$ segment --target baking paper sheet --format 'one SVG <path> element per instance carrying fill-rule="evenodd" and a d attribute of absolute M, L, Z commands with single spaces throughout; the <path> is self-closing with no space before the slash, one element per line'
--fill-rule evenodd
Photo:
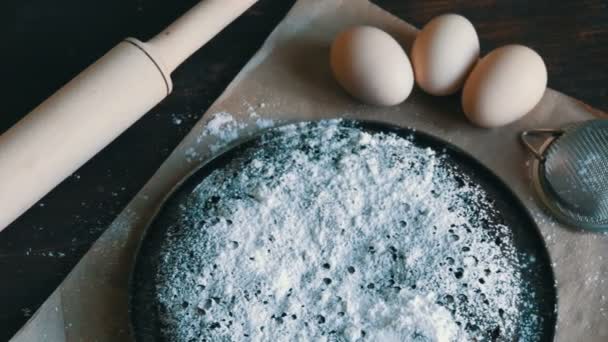
<path fill-rule="evenodd" d="M 128 281 L 139 241 L 147 224 L 168 192 L 183 178 L 212 155 L 210 148 L 216 141 L 213 135 L 203 134 L 207 122 L 218 112 L 227 112 L 243 124 L 252 123 L 245 131 L 257 130 L 256 118 L 269 118 L 283 122 L 338 117 L 379 121 L 416 128 L 441 138 L 469 152 L 492 170 L 509 185 L 530 210 L 546 241 L 553 263 L 558 289 L 558 325 L 556 341 L 608 341 L 608 266 L 603 257 L 608 258 L 608 236 L 571 230 L 555 222 L 540 209 L 532 190 L 530 178 L 530 157 L 518 141 L 518 133 L 525 129 L 558 127 L 564 124 L 603 115 L 564 95 L 549 89 L 534 111 L 518 122 L 506 127 L 491 130 L 475 128 L 464 119 L 457 97 L 440 98 L 428 96 L 417 90 L 400 106 L 383 108 L 361 105 L 345 94 L 332 79 L 328 63 L 330 42 L 338 31 L 355 24 L 370 24 L 386 30 L 399 40 L 408 50 L 416 33 L 415 28 L 365 0 L 299 0 L 257 53 L 145 186 L 13 340 L 22 341 L 132 341 L 128 318 Z"/>

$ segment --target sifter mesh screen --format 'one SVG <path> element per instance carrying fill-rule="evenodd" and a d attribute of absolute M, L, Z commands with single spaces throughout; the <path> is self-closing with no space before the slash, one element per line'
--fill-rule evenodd
<path fill-rule="evenodd" d="M 592 120 L 572 127 L 548 146 L 544 154 L 544 161 L 539 166 L 539 176 L 543 193 L 549 200 L 548 205 L 564 219 L 577 226 L 589 229 L 608 229 L 608 120 Z"/>

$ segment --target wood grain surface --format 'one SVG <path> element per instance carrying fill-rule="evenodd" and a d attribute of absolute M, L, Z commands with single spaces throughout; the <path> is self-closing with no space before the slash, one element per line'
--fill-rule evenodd
<path fill-rule="evenodd" d="M 0 235 L 0 341 L 8 340 L 56 287 L 101 233 L 142 186 L 259 47 L 294 1 L 262 0 L 257 5 L 183 65 L 174 74 L 174 93 L 107 148 L 73 175 Z M 194 4 L 197 0 L 107 0 L 103 1 L 83 0 L 7 0 L 0 3 L 0 74 L 2 78 L 0 133 L 6 130 L 62 85 L 126 36 L 149 38 Z M 455 12 L 466 16 L 477 26 L 483 53 L 503 44 L 518 43 L 532 47 L 544 57 L 548 66 L 550 86 L 604 111 L 608 111 L 608 63 L 608 1 L 593 0 L 530 1 L 462 0 L 376 0 L 379 5 L 419 27 L 431 18 L 442 13 Z"/>

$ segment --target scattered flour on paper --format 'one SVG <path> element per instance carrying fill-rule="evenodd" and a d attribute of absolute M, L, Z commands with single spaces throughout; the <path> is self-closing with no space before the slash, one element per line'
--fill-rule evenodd
<path fill-rule="evenodd" d="M 216 138 L 217 142 L 210 146 L 211 151 L 215 152 L 239 137 L 239 132 L 247 126 L 245 123 L 236 121 L 230 113 L 224 112 L 213 113 L 212 117 L 208 122 L 203 131 L 197 139 L 197 143 L 201 143 L 204 136 L 212 136 Z"/>
<path fill-rule="evenodd" d="M 391 134 L 369 133 L 343 125 L 336 120 L 289 125 L 275 129 L 277 133 L 263 141 L 262 146 L 209 175 L 180 207 L 179 219 L 169 228 L 167 238 L 163 243 L 156 285 L 156 294 L 163 333 L 172 341 L 449 341 L 535 339 L 539 321 L 538 315 L 521 312 L 520 267 L 509 228 L 491 220 L 492 206 L 482 190 L 430 148 L 417 147 L 412 141 Z M 223 127 L 240 127 L 228 114 L 218 112 L 208 125 L 207 132 L 230 140 L 234 136 Z"/>
<path fill-rule="evenodd" d="M 251 125 L 245 122 L 238 122 L 230 113 L 224 112 L 213 113 L 211 118 L 203 130 L 196 139 L 196 144 L 201 144 L 205 137 L 212 137 L 213 141 L 209 146 L 210 151 L 214 154 L 242 136 L 244 131 Z M 249 121 L 253 122 L 253 126 L 259 129 L 265 129 L 275 126 L 275 120 L 260 117 L 256 112 L 249 112 Z M 193 147 L 188 147 L 185 151 L 186 161 L 191 162 L 200 161 L 201 154 Z"/>

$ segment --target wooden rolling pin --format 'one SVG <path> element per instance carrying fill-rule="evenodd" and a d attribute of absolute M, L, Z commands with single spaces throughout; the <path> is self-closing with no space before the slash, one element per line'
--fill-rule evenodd
<path fill-rule="evenodd" d="M 0 136 L 0 227 L 1 231 L 118 136 L 168 95 L 172 91 L 171 72 L 193 53 L 254 4 L 258 0 L 206 0 L 201 2 L 147 43 L 131 38 L 124 40 L 45 101 L 14 126 Z"/>

